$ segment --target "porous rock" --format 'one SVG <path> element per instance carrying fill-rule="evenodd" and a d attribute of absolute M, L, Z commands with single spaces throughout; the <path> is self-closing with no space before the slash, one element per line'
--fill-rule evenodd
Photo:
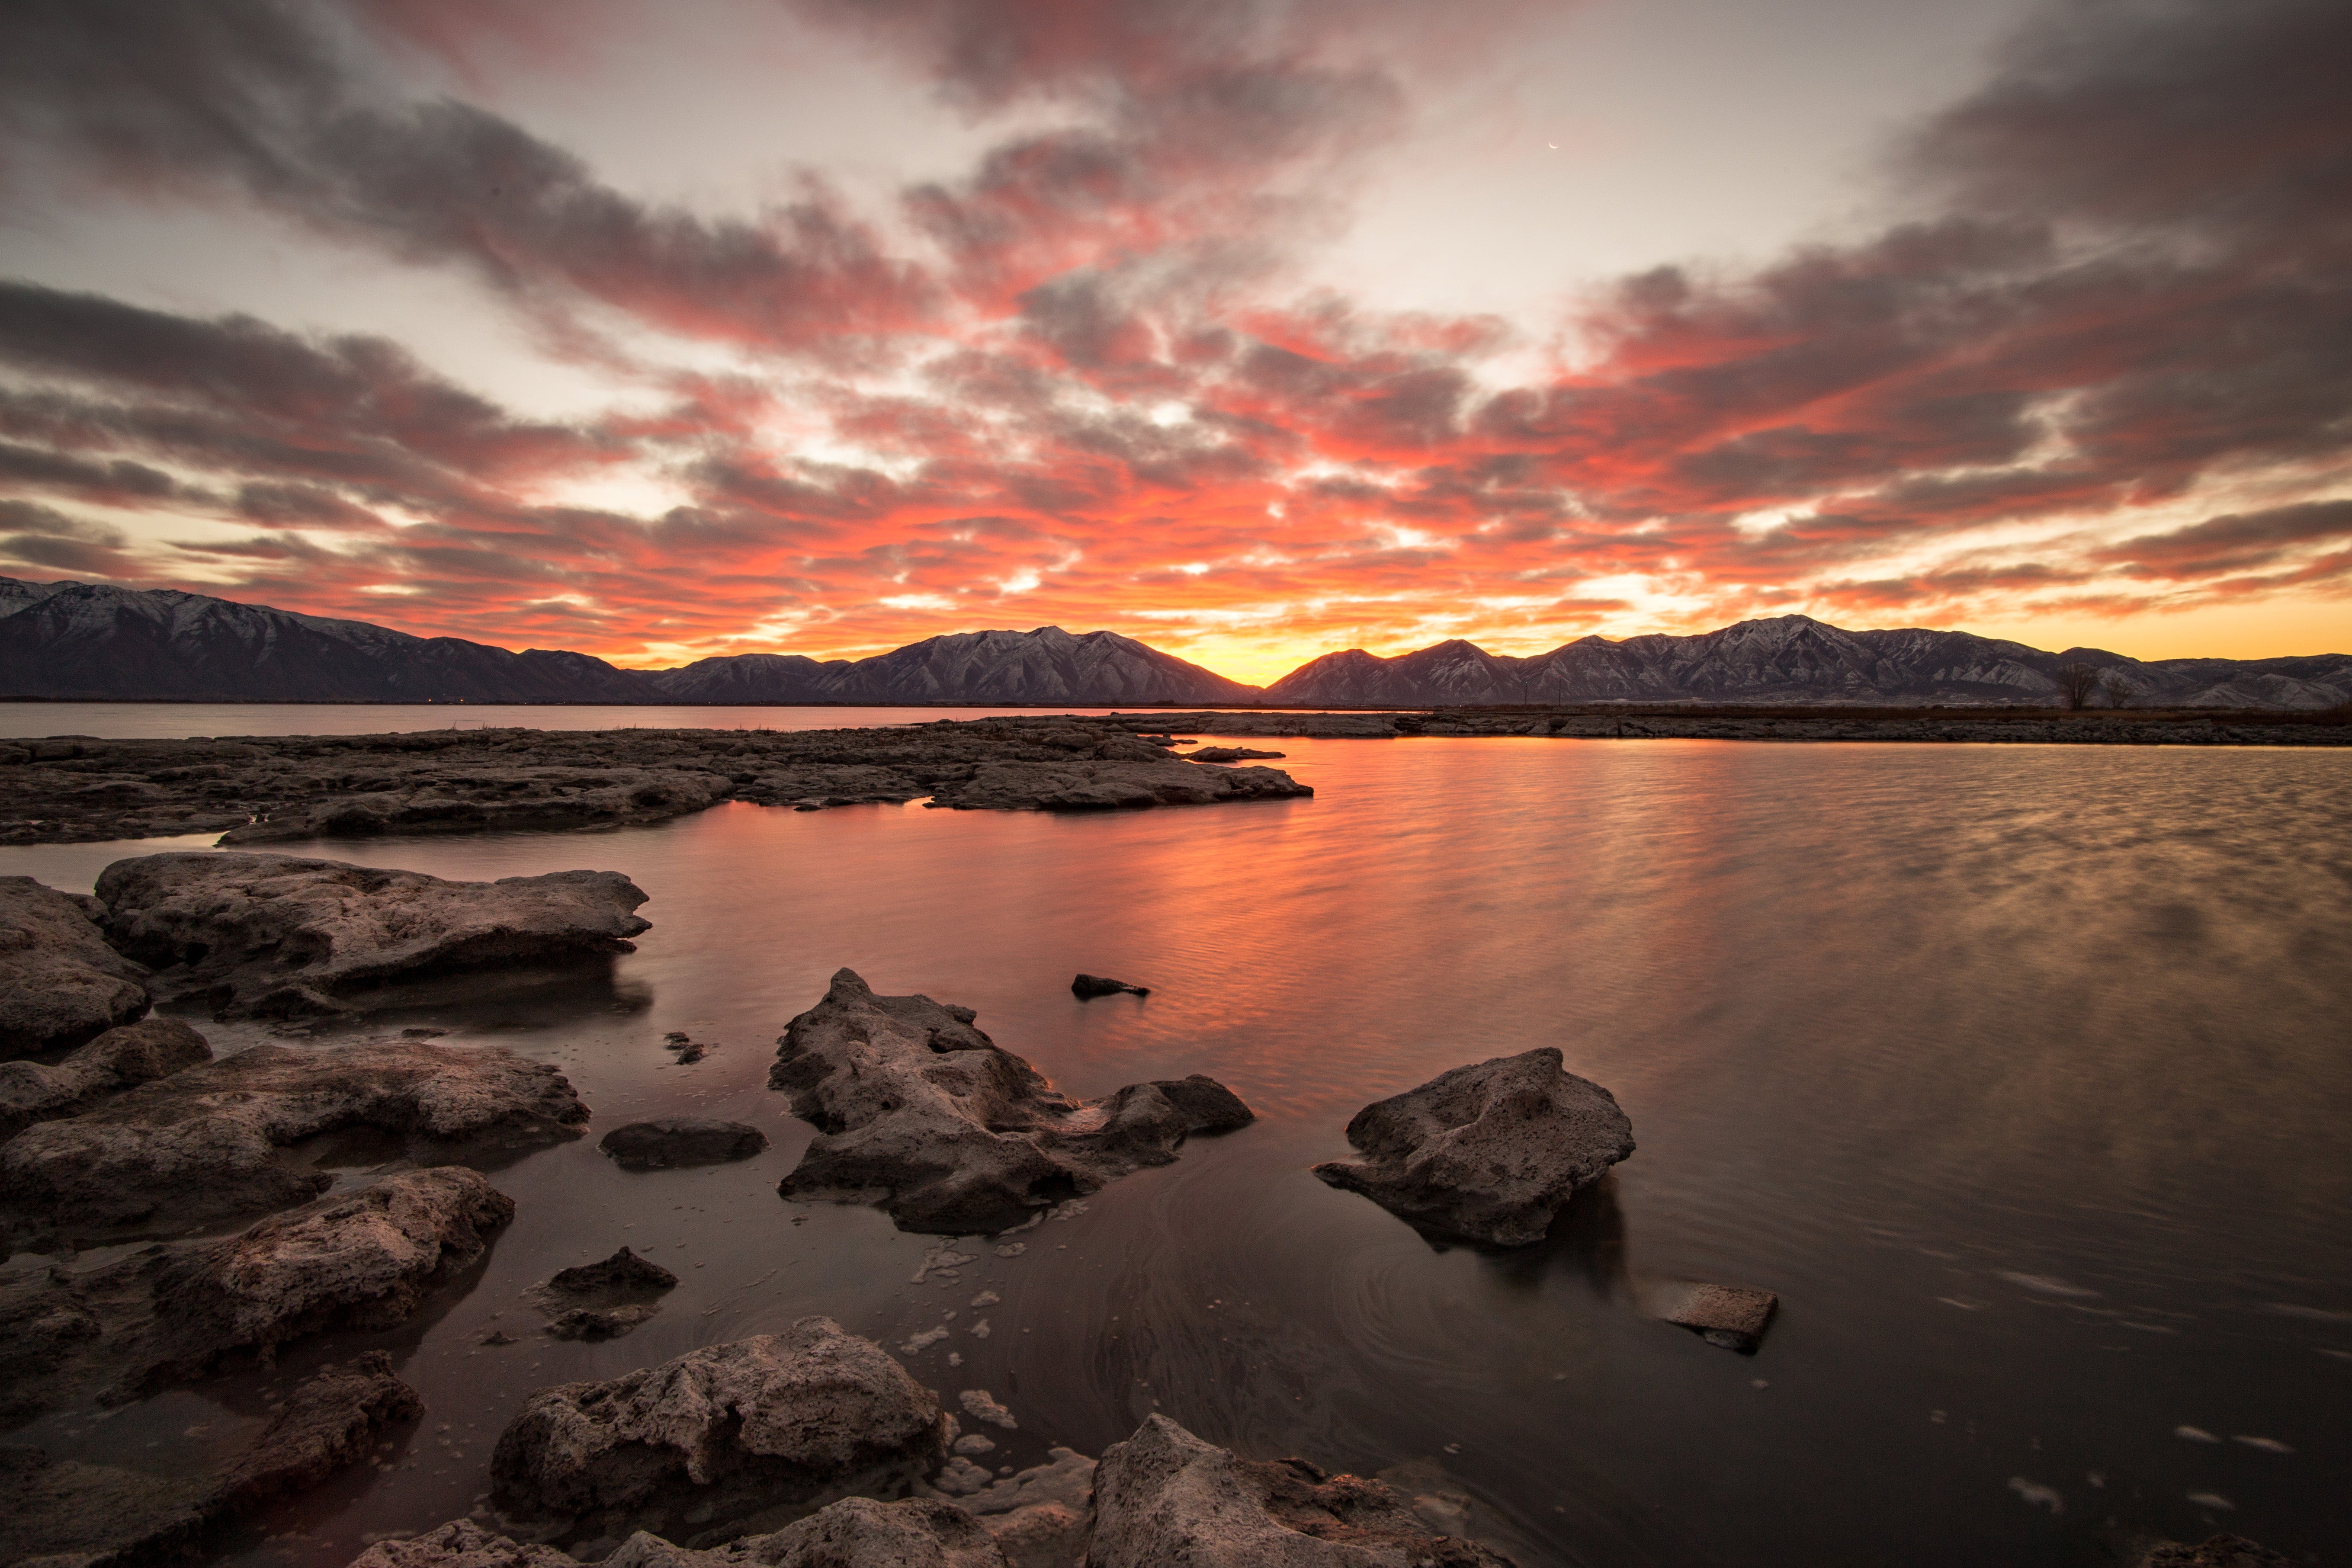
<path fill-rule="evenodd" d="M 919 995 L 877 996 L 854 971 L 843 969 L 816 1006 L 793 1019 L 782 1039 L 769 1084 L 791 1094 L 793 1111 L 822 1130 L 779 1190 L 788 1197 L 881 1203 L 903 1229 L 952 1234 L 1006 1229 L 1072 1193 L 1087 1193 L 1139 1168 L 1171 1163 L 1185 1136 L 1243 1127 L 1254 1115 L 1229 1089 L 1204 1076 L 1130 1085 L 1099 1100 L 1080 1102 L 1058 1092 L 1029 1062 L 997 1047 L 973 1026 L 973 1012 Z"/>
<path fill-rule="evenodd" d="M 603 1509 L 641 1507 L 669 1494 L 718 1488 L 720 1500 L 740 1491 L 774 1502 L 791 1495 L 809 1496 L 854 1474 L 912 1472 L 937 1457 L 945 1438 L 937 1399 L 873 1342 L 847 1334 L 828 1318 L 803 1318 L 784 1332 L 701 1348 L 657 1367 L 645 1368 L 611 1381 L 576 1383 L 541 1390 L 530 1397 L 499 1438 L 490 1465 L 496 1494 L 505 1507 L 531 1517 L 571 1517 Z"/>
<path fill-rule="evenodd" d="M 348 1010 L 343 996 L 368 987 L 451 971 L 558 961 L 587 953 L 621 952 L 651 923 L 632 913 L 646 896 L 620 873 L 580 870 L 484 882 L 453 882 L 418 873 L 268 854 L 174 853 L 118 860 L 100 874 L 98 895 L 108 908 L 106 931 L 115 947 L 155 969 L 158 995 L 209 998 L 223 1015 L 295 1016 Z"/>
<path fill-rule="evenodd" d="M 78 1046 L 109 1029 L 133 1021 L 148 1011 L 147 968 L 111 949 L 83 900 L 48 888 L 28 876 L 0 877 L 0 1059 Z"/>
<path fill-rule="evenodd" d="M 1607 1089 L 1563 1070 L 1561 1051 L 1547 1047 L 1451 1070 L 1412 1090 L 1367 1106 L 1349 1122 L 1346 1137 L 1364 1158 L 1318 1164 L 1314 1173 L 1334 1187 L 1362 1194 L 1419 1227 L 1493 1245 L 1519 1246 L 1540 1241 L 1560 1206 L 1634 1150 L 1629 1121 Z"/>
<path fill-rule="evenodd" d="M 1769 1291 L 1671 1279 L 1645 1279 L 1637 1289 L 1643 1305 L 1652 1316 L 1698 1333 L 1711 1344 L 1746 1353 L 1754 1353 L 1778 1308 L 1778 1296 Z"/>
<path fill-rule="evenodd" d="M 980 1519 L 994 1539 L 1011 1568 L 1078 1568 L 1084 1561 L 1093 1520 L 1092 1497 L 1097 1462 L 1065 1447 L 1049 1448 L 1049 1462 L 994 1481 L 986 1489 L 960 1500 L 960 1506 Z"/>
<path fill-rule="evenodd" d="M 610 1131 L 600 1142 L 599 1147 L 625 1169 L 655 1169 L 729 1163 L 752 1157 L 767 1149 L 768 1140 L 760 1130 L 745 1123 L 698 1118 L 671 1118 L 629 1123 Z"/>
<path fill-rule="evenodd" d="M 1112 994 L 1128 994 L 1149 995 L 1149 988 L 1136 985 L 1112 978 L 1081 973 L 1076 975 L 1070 987 L 1074 994 L 1083 1000 Z"/>
<path fill-rule="evenodd" d="M 2160 1543 L 2150 1549 L 2140 1561 L 2139 1568 L 2290 1568 L 2293 1560 L 2243 1537 L 2222 1532 L 2195 1546 L 2173 1542 Z"/>
<path fill-rule="evenodd" d="M 519 1542 L 467 1520 L 457 1520 L 409 1538 L 375 1542 L 350 1564 L 350 1568 L 579 1568 L 576 1560 L 558 1548 L 536 1542 Z"/>
<path fill-rule="evenodd" d="M 1193 1435 L 1171 1419 L 1155 1413 L 1130 1438 L 1106 1450 L 1096 1472 L 1089 1568 L 1511 1568 L 1510 1559 L 1475 1542 L 1438 1534 L 1415 1516 L 1407 1495 L 1380 1481 L 1328 1472 L 1301 1459 L 1247 1461 Z"/>
<path fill-rule="evenodd" d="M 1006 1568 L 1006 1560 L 990 1531 L 968 1511 L 944 1500 L 918 1497 L 886 1502 L 861 1497 L 840 1500 L 777 1532 L 739 1539 L 715 1550 L 690 1550 L 640 1531 L 605 1560 L 606 1568 Z"/>
<path fill-rule="evenodd" d="M 115 1027 L 78 1047 L 55 1065 L 21 1060 L 0 1063 L 0 1142 L 5 1142 L 31 1123 L 76 1114 L 104 1097 L 211 1059 L 209 1046 L 201 1034 L 176 1019 L 151 1016 L 133 1024 Z"/>
<path fill-rule="evenodd" d="M 546 1331 L 555 1339 L 602 1341 L 624 1335 L 655 1316 L 659 1310 L 653 1300 L 677 1285 L 677 1276 L 624 1247 L 604 1260 L 564 1268 L 528 1295 L 550 1315 Z"/>
<path fill-rule="evenodd" d="M 1205 770 L 1154 752 L 1147 761 L 983 762 L 966 781 L 945 784 L 933 794 L 931 805 L 961 809 L 1071 811 L 1143 808 L 1173 805 L 1205 805 L 1247 800 L 1312 796 L 1313 790 L 1277 770 L 1257 767 Z"/>
<path fill-rule="evenodd" d="M 231 1470 L 222 1488 L 226 1501 L 239 1510 L 307 1489 L 365 1455 L 386 1426 L 417 1417 L 425 1408 L 420 1395 L 394 1373 L 389 1355 L 381 1350 L 365 1352 L 346 1366 L 327 1366 L 298 1387 L 254 1445 Z"/>
<path fill-rule="evenodd" d="M 332 1195 L 264 1221 L 240 1235 L 215 1240 L 151 1247 L 127 1258 L 77 1272 L 54 1265 L 44 1272 L 20 1271 L 0 1289 L 0 1419 L 21 1420 L 95 1391 L 100 1403 L 121 1403 L 173 1380 L 200 1373 L 234 1351 L 269 1352 L 281 1343 L 320 1331 L 392 1327 L 410 1318 L 433 1290 L 482 1254 L 490 1233 L 510 1217 L 514 1205 L 478 1173 L 459 1166 L 397 1173 L 357 1192 Z"/>
<path fill-rule="evenodd" d="M 305 1202 L 331 1184 L 332 1176 L 287 1163 L 275 1151 L 315 1135 L 360 1125 L 404 1135 L 425 1145 L 492 1137 L 511 1144 L 573 1137 L 589 1113 L 561 1072 L 496 1047 L 467 1048 L 404 1039 L 376 1039 L 328 1047 L 262 1046 L 140 1086 L 71 1119 L 35 1124 L 0 1148 L 0 1202 L 24 1235 L 39 1235 L 41 1227 L 183 1229 L 193 1224 Z"/>

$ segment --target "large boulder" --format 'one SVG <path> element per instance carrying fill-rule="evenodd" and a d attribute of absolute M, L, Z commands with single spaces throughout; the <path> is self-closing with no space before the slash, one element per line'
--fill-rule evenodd
<path fill-rule="evenodd" d="M 575 1518 L 610 1508 L 649 1512 L 688 1495 L 703 1515 L 757 1499 L 764 1507 L 858 1479 L 860 1491 L 901 1488 L 942 1449 L 945 1427 L 937 1399 L 876 1343 L 845 1332 L 830 1319 L 812 1316 L 780 1332 L 699 1349 L 657 1367 L 645 1368 L 611 1381 L 576 1383 L 541 1390 L 530 1397 L 498 1439 L 490 1470 L 500 1505 L 529 1518 Z"/>
<path fill-rule="evenodd" d="M 380 1039 L 329 1047 L 263 1046 L 140 1086 L 72 1119 L 39 1123 L 0 1147 L 0 1207 L 13 1218 L 19 1239 L 37 1238 L 61 1228 L 87 1233 L 130 1227 L 157 1233 L 304 1202 L 332 1184 L 331 1175 L 284 1161 L 278 1149 L 322 1133 L 362 1125 L 405 1136 L 425 1147 L 493 1137 L 505 1143 L 531 1143 L 575 1136 L 590 1113 L 558 1070 L 495 1047 L 466 1048 L 411 1040 Z"/>
<path fill-rule="evenodd" d="M 1511 1568 L 1511 1560 L 1479 1543 L 1436 1533 L 1413 1512 L 1411 1497 L 1382 1482 L 1325 1471 L 1303 1460 L 1249 1461 L 1207 1442 L 1156 1413 L 1128 1440 L 1105 1451 L 1096 1473 L 1089 1568 Z"/>
<path fill-rule="evenodd" d="M 1563 1070 L 1561 1051 L 1545 1047 L 1450 1070 L 1415 1089 L 1368 1106 L 1349 1121 L 1346 1137 L 1364 1158 L 1317 1165 L 1314 1173 L 1333 1187 L 1360 1193 L 1423 1229 L 1498 1246 L 1524 1246 L 1542 1239 L 1555 1215 L 1576 1193 L 1635 1151 L 1629 1121 L 1607 1089 Z"/>
<path fill-rule="evenodd" d="M 109 1030 L 74 1050 L 54 1066 L 23 1060 L 0 1063 L 0 1142 L 5 1142 L 30 1123 L 74 1115 L 104 1097 L 212 1059 L 205 1038 L 179 1020 L 152 1016 Z"/>
<path fill-rule="evenodd" d="M 347 1010 L 342 995 L 369 987 L 449 971 L 556 961 L 585 953 L 620 952 L 651 923 L 632 913 L 647 897 L 620 873 L 580 870 L 487 882 L 453 882 L 418 873 L 266 854 L 174 853 L 115 861 L 99 878 L 98 897 L 107 906 L 106 931 L 116 948 L 156 969 L 159 995 L 207 998 L 225 1015 L 301 1016 Z"/>
<path fill-rule="evenodd" d="M 1243 1127 L 1254 1115 L 1232 1091 L 1204 1076 L 1130 1085 L 1097 1100 L 1077 1101 L 1059 1092 L 1024 1058 L 1000 1048 L 973 1026 L 974 1012 L 918 995 L 877 996 L 856 973 L 844 968 L 817 1005 L 791 1021 L 771 1071 L 770 1086 L 791 1093 L 793 1111 L 823 1130 L 779 1189 L 785 1196 L 856 1202 L 879 1200 L 903 1229 L 952 1234 L 1008 1229 L 1063 1196 L 1091 1192 L 1140 1167 L 1171 1163 L 1184 1137 Z"/>
<path fill-rule="evenodd" d="M 95 1392 L 100 1403 L 121 1403 L 175 1379 L 196 1375 L 235 1351 L 269 1352 L 281 1343 L 320 1331 L 392 1327 L 412 1317 L 434 1290 L 481 1256 L 492 1233 L 511 1216 L 514 1205 L 478 1173 L 460 1166 L 395 1173 L 354 1193 L 333 1194 L 219 1240 L 152 1247 L 133 1256 L 76 1273 L 58 1265 L 43 1272 L 19 1271 L 0 1287 L 0 1420 L 18 1421 Z"/>
<path fill-rule="evenodd" d="M 112 950 L 93 921 L 89 904 L 24 876 L 0 877 L 0 1059 L 77 1046 L 112 1027 L 130 1023 L 148 1011 L 147 968 Z"/>

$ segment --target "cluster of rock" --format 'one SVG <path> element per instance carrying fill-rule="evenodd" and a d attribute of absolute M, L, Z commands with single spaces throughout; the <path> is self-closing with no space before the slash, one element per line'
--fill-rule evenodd
<path fill-rule="evenodd" d="M 1198 767 L 1136 737 L 1129 724 L 1052 715 L 804 731 L 453 730 L 363 736 L 316 735 L 181 741 L 67 738 L 0 743 L 0 774 L 11 785 L 0 804 L 0 843 L 81 842 L 220 831 L 228 844 L 525 828 L 597 828 L 667 820 L 727 800 L 803 808 L 925 798 L 954 808 L 1076 810 L 1306 796 L 1313 792 L 1276 769 Z"/>
<path fill-rule="evenodd" d="M 880 1204 L 907 1230 L 965 1234 L 1010 1228 L 1064 1197 L 1093 1191 L 1140 1167 L 1171 1163 L 1183 1138 L 1245 1126 L 1254 1115 L 1229 1089 L 1204 1076 L 1130 1085 L 1099 1100 L 1080 1102 L 1059 1092 L 1026 1060 L 998 1047 L 974 1026 L 974 1012 L 919 995 L 877 996 L 857 973 L 845 968 L 834 976 L 825 998 L 791 1021 L 770 1074 L 770 1087 L 791 1093 L 793 1110 L 822 1130 L 779 1190 L 787 1196 Z"/>

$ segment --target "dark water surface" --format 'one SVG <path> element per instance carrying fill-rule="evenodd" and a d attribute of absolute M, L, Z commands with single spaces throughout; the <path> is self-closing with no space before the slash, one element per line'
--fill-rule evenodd
<path fill-rule="evenodd" d="M 383 1343 L 431 1409 L 391 1454 L 266 1519 L 236 1560 L 336 1568 L 374 1533 L 415 1531 L 478 1506 L 493 1439 L 529 1388 L 622 1372 L 820 1312 L 893 1347 L 942 1321 L 950 1336 L 905 1360 L 942 1394 L 988 1388 L 1020 1418 L 1001 1461 L 1034 1463 L 1050 1443 L 1097 1453 L 1157 1408 L 1219 1444 L 1362 1472 L 1431 1460 L 1476 1498 L 1475 1524 L 1534 1564 L 2105 1563 L 2140 1538 L 2241 1531 L 2299 1559 L 2343 1561 L 2352 1518 L 2352 758 L 2294 751 L 1421 740 L 1280 742 L 1315 800 L 1084 816 L 728 806 L 665 826 L 608 833 L 336 843 L 321 853 L 471 879 L 586 867 L 624 870 L 649 892 L 652 929 L 610 983 L 398 1018 L 561 1063 L 596 1110 L 591 1136 L 495 1172 L 520 1211 L 481 1267 L 404 1330 L 289 1351 L 276 1377 Z M 773 1189 L 811 1135 L 763 1085 L 775 1036 L 846 964 L 877 986 L 976 1006 L 982 1027 L 1079 1095 L 1198 1070 L 1234 1087 L 1261 1121 L 1111 1187 L 949 1279 L 911 1280 L 929 1246 L 871 1210 L 782 1202 Z M 1438 1249 L 1378 1207 L 1314 1180 L 1356 1108 L 1456 1065 L 1546 1044 L 1617 1094 L 1640 1151 L 1528 1253 Z M 242 1373 L 110 1416 L 54 1416 L 26 1437 L 119 1464 L 189 1465 L 258 1426 L 265 1376 Z M 522 1290 L 626 1242 L 683 1278 L 646 1327 L 603 1345 L 546 1342 Z M 688 1110 L 757 1122 L 775 1142 L 761 1159 L 713 1170 L 628 1174 L 595 1152 L 594 1130 Z M 1638 1313 L 1632 1283 L 1656 1275 L 1774 1289 L 1784 1307 L 1759 1355 L 1741 1358 Z M 0 868 L 79 887 L 121 846 L 7 850 Z M 1153 995 L 1076 1003 L 1066 988 L 1078 969 L 1151 984 Z M 668 1029 L 720 1043 L 700 1065 L 669 1066 Z"/>

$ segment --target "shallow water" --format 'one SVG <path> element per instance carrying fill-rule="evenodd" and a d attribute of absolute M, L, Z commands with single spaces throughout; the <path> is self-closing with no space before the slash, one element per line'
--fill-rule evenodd
<path fill-rule="evenodd" d="M 404 1330 L 299 1348 L 276 1377 L 382 1343 L 431 1409 L 382 1459 L 260 1521 L 234 1560 L 340 1568 L 373 1533 L 415 1531 L 478 1506 L 496 1433 L 530 1387 L 620 1372 L 820 1312 L 893 1347 L 941 1321 L 950 1336 L 906 1359 L 936 1389 L 991 1389 L 1021 1420 L 996 1459 L 1027 1465 L 1056 1443 L 1097 1454 L 1155 1408 L 1240 1451 L 1360 1471 L 1432 1460 L 1475 1497 L 1474 1522 L 1533 1564 L 2113 1563 L 2135 1538 L 2242 1531 L 2300 1559 L 2352 1539 L 2352 764 L 2311 752 L 1426 740 L 1279 742 L 1315 800 L 1087 816 L 730 806 L 647 829 L 322 845 L 331 855 L 469 879 L 596 866 L 635 877 L 655 925 L 606 984 L 397 1016 L 562 1063 L 606 1126 L 685 1110 L 757 1122 L 775 1142 L 761 1158 L 709 1171 L 623 1173 L 583 1139 L 497 1171 L 520 1212 L 478 1270 Z M 877 986 L 976 1006 L 982 1027 L 1077 1094 L 1201 1070 L 1236 1089 L 1261 1121 L 1116 1184 L 948 1280 L 910 1281 L 929 1245 L 870 1210 L 782 1202 L 773 1189 L 810 1136 L 763 1084 L 775 1035 L 846 964 Z M 1616 1093 L 1640 1151 L 1528 1254 L 1436 1248 L 1375 1205 L 1314 1180 L 1355 1109 L 1455 1065 L 1545 1044 Z M 268 1378 L 245 1372 L 103 1418 L 61 1415 L 16 1438 L 123 1463 L 187 1467 L 257 1426 Z M 657 1318 L 598 1345 L 544 1341 L 521 1291 L 625 1241 L 681 1274 Z M 1765 1287 L 1784 1302 L 1759 1355 L 1741 1358 L 1637 1313 L 1631 1282 L 1655 1275 Z M 121 847 L 66 846 L 0 854 L 0 869 L 81 887 Z M 1075 1002 L 1066 986 L 1079 969 L 1151 984 L 1153 995 Z M 677 1028 L 720 1047 L 680 1068 L 657 1042 Z"/>
<path fill-rule="evenodd" d="M 869 707 L 812 705 L 681 706 L 586 705 L 24 702 L 0 702 L 0 738 L 179 739 L 300 734 L 364 734 L 509 727 L 562 731 L 694 728 L 784 731 L 864 727 L 1046 712 L 1108 713 L 1108 708 Z"/>

